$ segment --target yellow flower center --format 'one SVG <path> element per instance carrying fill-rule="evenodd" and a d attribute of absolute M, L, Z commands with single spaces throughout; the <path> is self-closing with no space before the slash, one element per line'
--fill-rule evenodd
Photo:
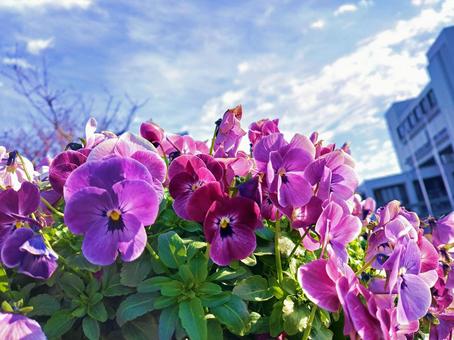
<path fill-rule="evenodd" d="M 121 212 L 120 212 L 117 210 L 113 210 L 109 211 L 107 215 L 108 215 L 109 218 L 113 221 L 117 221 L 119 220 L 121 216 Z"/>
<path fill-rule="evenodd" d="M 24 226 L 24 223 L 21 221 L 16 221 L 15 223 L 15 227 L 18 229 Z"/>
<path fill-rule="evenodd" d="M 230 219 L 227 217 L 222 217 L 219 224 L 222 229 L 224 229 L 228 227 L 230 223 Z"/>
<path fill-rule="evenodd" d="M 198 189 L 199 187 L 200 189 L 200 187 L 199 183 L 193 183 L 191 189 L 192 187 L 192 191 L 194 191 Z"/>

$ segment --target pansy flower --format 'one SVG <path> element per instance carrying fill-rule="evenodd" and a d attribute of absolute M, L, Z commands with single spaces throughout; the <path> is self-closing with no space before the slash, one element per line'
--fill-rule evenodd
<path fill-rule="evenodd" d="M 150 142 L 156 147 L 160 145 L 165 136 L 164 130 L 158 125 L 151 121 L 146 121 L 148 122 L 143 122 L 140 127 L 140 132 L 141 136 Z"/>
<path fill-rule="evenodd" d="M 223 118 L 219 124 L 214 146 L 215 153 L 215 157 L 235 157 L 238 148 L 242 138 L 246 133 L 241 127 L 240 122 L 242 115 L 242 109 L 241 105 L 240 105 L 232 109 L 227 110 L 224 114 Z"/>
<path fill-rule="evenodd" d="M 57 155 L 52 161 L 49 168 L 49 181 L 53 189 L 60 194 L 63 194 L 63 188 L 66 181 L 71 172 L 81 165 L 85 163 L 87 159 L 87 149 L 81 149 L 82 151 L 67 150 Z"/>
<path fill-rule="evenodd" d="M 266 119 L 261 119 L 260 121 L 254 122 L 249 126 L 248 135 L 249 140 L 252 148 L 260 141 L 260 139 L 271 134 L 280 132 L 278 127 L 279 119 L 272 119 L 274 120 Z"/>
<path fill-rule="evenodd" d="M 304 175 L 304 171 L 306 167 L 313 159 L 315 150 L 310 140 L 303 136 L 299 135 L 295 135 L 291 142 L 275 151 L 270 151 L 266 175 L 269 191 L 276 195 L 276 203 L 284 208 L 288 206 L 293 207 L 300 207 L 306 205 L 309 201 L 313 194 L 312 188 L 311 184 L 307 181 Z"/>
<path fill-rule="evenodd" d="M 7 313 L 0 313 L 0 339 L 11 340 L 45 340 L 47 339 L 38 322 L 27 317 L 19 314 Z"/>
<path fill-rule="evenodd" d="M 23 182 L 17 192 L 11 188 L 0 192 L 0 249 L 1 251 L 2 245 L 15 229 L 18 228 L 25 226 L 23 225 L 39 226 L 37 222 L 29 217 L 29 215 L 37 210 L 40 203 L 40 194 L 37 186 L 29 182 Z"/>
<path fill-rule="evenodd" d="M 16 151 L 7 152 L 3 146 L 0 146 L 0 188 L 12 188 L 18 191 L 22 183 L 29 180 L 27 174 L 33 177 L 35 173 L 33 165 L 26 157 L 22 156 L 22 161 L 19 157 Z"/>
<path fill-rule="evenodd" d="M 177 215 L 184 219 L 197 221 L 198 222 L 203 222 L 207 211 L 213 202 L 217 199 L 223 197 L 222 187 L 210 170 L 206 166 L 205 162 L 197 156 L 189 155 L 182 155 L 175 159 L 171 164 L 169 168 L 169 176 L 170 180 L 169 187 L 169 192 L 174 199 L 173 206 Z"/>
<path fill-rule="evenodd" d="M 152 185 L 153 180 L 146 168 L 140 163 L 130 158 L 113 157 L 100 161 L 88 162 L 77 169 L 70 175 L 65 186 L 65 222 L 74 234 L 84 235 L 82 250 L 83 254 L 91 263 L 99 265 L 109 265 L 113 263 L 119 252 L 124 261 L 132 261 L 141 255 L 147 242 L 147 237 L 144 227 L 153 224 L 158 213 L 160 197 Z"/>
<path fill-rule="evenodd" d="M 57 262 L 58 256 L 52 249 L 48 248 L 44 241 L 43 236 L 28 228 L 21 228 L 14 231 L 6 240 L 3 245 L 1 252 L 1 258 L 4 265 L 9 268 L 18 268 L 18 272 L 37 279 L 48 279 L 54 272 L 58 266 Z"/>
<path fill-rule="evenodd" d="M 252 200 L 241 197 L 223 198 L 214 202 L 209 209 L 205 218 L 203 226 L 206 240 L 210 243 L 210 256 L 213 262 L 221 266 L 229 265 L 234 260 L 240 260 L 249 256 L 256 249 L 256 244 L 255 229 L 260 226 L 260 213 L 258 205 Z"/>

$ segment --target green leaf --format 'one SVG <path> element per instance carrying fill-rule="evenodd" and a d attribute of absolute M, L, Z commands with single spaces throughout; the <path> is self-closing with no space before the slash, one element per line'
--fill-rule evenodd
<path fill-rule="evenodd" d="M 232 295 L 231 292 L 224 291 L 226 292 L 221 292 L 220 294 L 204 296 L 200 296 L 202 303 L 204 307 L 209 307 L 209 308 L 218 306 L 224 304 L 230 300 Z"/>
<path fill-rule="evenodd" d="M 162 309 L 173 305 L 177 303 L 178 299 L 177 297 L 159 296 L 154 300 L 154 309 Z"/>
<path fill-rule="evenodd" d="M 5 270 L 0 264 L 0 293 L 3 293 L 9 290 L 9 284 L 7 275 Z"/>
<path fill-rule="evenodd" d="M 151 269 L 151 263 L 148 256 L 144 255 L 138 259 L 132 262 L 123 263 L 121 270 L 121 279 L 120 281 L 122 285 L 130 287 L 137 287 L 146 277 L 150 273 Z"/>
<path fill-rule="evenodd" d="M 201 226 L 199 223 L 191 221 L 184 220 L 183 219 L 179 225 L 181 228 L 189 232 L 192 232 L 201 231 Z"/>
<path fill-rule="evenodd" d="M 207 327 L 207 323 L 201 301 L 197 298 L 182 301 L 179 305 L 179 312 L 178 314 L 183 327 L 191 340 L 205 340 L 208 338 Z"/>
<path fill-rule="evenodd" d="M 186 248 L 180 236 L 173 231 L 169 231 L 168 233 L 162 234 L 158 237 L 158 253 L 161 260 L 167 267 L 177 269 L 181 265 L 185 263 L 186 259 Z"/>
<path fill-rule="evenodd" d="M 187 256 L 188 260 L 191 259 L 198 253 L 203 249 L 206 248 L 207 244 L 206 242 L 196 241 L 191 241 L 187 246 Z"/>
<path fill-rule="evenodd" d="M 98 291 L 100 287 L 100 285 L 99 281 L 95 278 L 91 278 L 91 279 L 86 288 L 86 292 L 89 297 L 93 297 Z"/>
<path fill-rule="evenodd" d="M 256 235 L 265 240 L 270 241 L 274 240 L 274 231 L 272 230 L 268 227 L 264 226 L 263 228 L 260 228 L 256 230 Z"/>
<path fill-rule="evenodd" d="M 184 286 L 182 282 L 176 280 L 172 280 L 161 287 L 161 294 L 164 296 L 174 297 L 175 296 L 181 296 L 184 291 Z"/>
<path fill-rule="evenodd" d="M 120 275 L 119 273 L 115 273 L 106 284 L 106 288 L 103 291 L 103 295 L 108 297 L 119 296 L 127 295 L 134 291 L 131 287 L 127 287 L 121 284 Z"/>
<path fill-rule="evenodd" d="M 169 282 L 174 281 L 170 278 L 165 276 L 155 276 L 140 283 L 137 288 L 139 293 L 149 293 L 158 291 Z"/>
<path fill-rule="evenodd" d="M 153 300 L 155 299 L 155 295 L 153 294 L 138 293 L 127 297 L 119 306 L 116 314 L 116 318 L 117 322 L 120 326 L 124 325 L 127 321 L 131 321 L 144 314 L 153 310 Z"/>
<path fill-rule="evenodd" d="M 208 273 L 208 260 L 204 254 L 200 254 L 198 255 L 193 257 L 189 262 L 189 266 L 194 277 L 194 281 L 197 283 L 200 283 L 205 281 L 207 277 Z"/>
<path fill-rule="evenodd" d="M 128 322 L 121 328 L 123 336 L 126 340 L 154 340 L 158 339 L 158 326 L 156 320 L 152 314 L 148 314 L 132 321 Z"/>
<path fill-rule="evenodd" d="M 247 271 L 244 267 L 238 267 L 237 269 L 227 268 L 229 267 L 225 268 L 220 269 L 209 277 L 210 280 L 217 281 L 226 281 L 235 279 L 244 275 L 248 272 Z"/>
<path fill-rule="evenodd" d="M 100 335 L 100 329 L 98 321 L 95 320 L 89 317 L 85 317 L 83 320 L 82 325 L 83 331 L 86 337 L 91 340 L 99 339 Z"/>
<path fill-rule="evenodd" d="M 283 303 L 282 314 L 284 331 L 289 335 L 294 335 L 300 332 L 303 332 L 306 327 L 308 323 L 310 313 L 306 306 L 302 305 L 298 305 L 290 298 L 292 297 L 287 297 Z"/>
<path fill-rule="evenodd" d="M 334 333 L 329 329 L 324 326 L 317 316 L 313 321 L 311 332 L 311 338 L 316 339 L 325 340 L 329 340 L 333 339 Z"/>
<path fill-rule="evenodd" d="M 43 328 L 44 331 L 48 338 L 52 339 L 60 337 L 70 330 L 74 324 L 75 320 L 68 311 L 61 310 L 54 313 L 46 323 Z"/>
<path fill-rule="evenodd" d="M 92 317 L 92 318 L 101 322 L 105 322 L 107 320 L 108 316 L 105 306 L 102 301 L 101 301 L 93 305 L 88 307 L 87 311 L 88 315 Z"/>
<path fill-rule="evenodd" d="M 194 282 L 194 277 L 188 264 L 184 264 L 179 267 L 178 273 L 182 281 L 186 284 L 190 284 Z"/>
<path fill-rule="evenodd" d="M 102 268 L 99 266 L 97 266 L 90 263 L 82 254 L 77 254 L 79 255 L 74 255 L 70 256 L 66 259 L 68 264 L 71 268 L 77 268 L 82 270 L 91 272 L 93 273 L 98 271 Z"/>
<path fill-rule="evenodd" d="M 66 272 L 61 277 L 58 283 L 64 291 L 66 295 L 71 298 L 75 298 L 80 296 L 80 294 L 84 291 L 85 287 L 84 283 L 83 282 L 79 277 L 74 274 Z"/>
<path fill-rule="evenodd" d="M 217 320 L 213 319 L 209 319 L 208 321 L 207 319 L 207 328 L 209 336 L 209 339 L 223 340 L 223 330 L 221 325 Z"/>
<path fill-rule="evenodd" d="M 218 285 L 214 283 L 208 282 L 203 282 L 197 289 L 197 293 L 205 295 L 216 295 L 222 292 L 222 288 Z"/>
<path fill-rule="evenodd" d="M 32 316 L 50 316 L 60 309 L 60 303 L 55 297 L 48 294 L 41 294 L 35 296 L 30 299 L 28 304 L 33 307 L 33 311 L 28 315 Z"/>
<path fill-rule="evenodd" d="M 249 313 L 247 309 L 246 303 L 237 296 L 232 295 L 230 299 L 227 303 L 211 308 L 211 312 L 216 316 L 217 320 L 226 326 L 229 331 L 237 335 L 243 336 L 247 333 L 249 325 L 250 318 Z"/>
<path fill-rule="evenodd" d="M 159 340 L 171 340 L 173 335 L 175 331 L 176 324 L 178 319 L 178 306 L 174 305 L 176 306 L 169 307 L 162 310 L 160 315 L 159 322 Z"/>
<path fill-rule="evenodd" d="M 246 265 L 251 267 L 256 265 L 257 264 L 257 260 L 254 254 L 251 255 L 241 260 L 241 262 L 245 264 Z"/>
<path fill-rule="evenodd" d="M 270 334 L 272 337 L 276 337 L 283 332 L 284 327 L 283 324 L 282 312 L 283 306 L 283 301 L 279 301 L 273 305 L 272 314 L 271 312 L 269 323 L 270 330 Z"/>
<path fill-rule="evenodd" d="M 298 282 L 292 278 L 288 277 L 284 277 L 283 281 L 282 282 L 282 288 L 286 291 L 288 295 L 295 295 L 297 291 L 298 287 Z"/>
<path fill-rule="evenodd" d="M 240 297 L 245 300 L 250 301 L 264 301 L 272 298 L 273 296 L 268 286 L 268 283 L 266 279 L 258 275 L 254 275 L 241 281 L 233 288 L 232 293 Z"/>

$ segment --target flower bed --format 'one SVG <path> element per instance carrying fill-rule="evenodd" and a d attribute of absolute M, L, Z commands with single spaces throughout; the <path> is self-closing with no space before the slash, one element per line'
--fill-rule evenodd
<path fill-rule="evenodd" d="M 412 338 L 451 339 L 454 325 L 453 293 L 454 285 L 454 213 L 441 218 L 421 219 L 395 201 L 377 209 L 371 198 L 363 200 L 355 193 L 358 183 L 354 162 L 346 145 L 340 148 L 319 140 L 315 132 L 309 137 L 297 134 L 288 140 L 280 133 L 277 120 L 265 119 L 252 124 L 247 133 L 241 127 L 242 110 L 240 106 L 226 112 L 216 125 L 210 145 L 187 136 L 167 134 L 153 122 L 142 123 L 140 136 L 127 133 L 117 136 L 109 132 L 96 132 L 96 121 L 90 119 L 82 143 L 72 143 L 46 166 L 34 167 L 23 155 L 0 147 L 0 302 L 0 339 L 88 338 L 93 339 L 215 339 L 243 337 L 254 339 L 328 339 L 349 336 L 353 339 L 391 339 Z M 250 151 L 238 151 L 241 139 L 248 134 Z"/>

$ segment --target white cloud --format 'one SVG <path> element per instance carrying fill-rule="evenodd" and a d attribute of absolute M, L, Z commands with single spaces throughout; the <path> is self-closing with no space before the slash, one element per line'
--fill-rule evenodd
<path fill-rule="evenodd" d="M 2 59 L 2 63 L 5 65 L 12 66 L 17 66 L 21 68 L 32 68 L 32 64 L 31 66 L 25 59 L 21 58 L 15 58 L 5 57 Z"/>
<path fill-rule="evenodd" d="M 320 19 L 318 20 L 317 20 L 311 23 L 310 27 L 313 29 L 323 29 L 325 26 L 325 21 L 321 19 Z"/>
<path fill-rule="evenodd" d="M 357 11 L 358 7 L 355 4 L 351 3 L 347 3 L 349 4 L 344 4 L 340 6 L 334 11 L 334 15 L 336 16 L 351 12 L 353 12 Z"/>
<path fill-rule="evenodd" d="M 48 39 L 28 39 L 26 42 L 26 50 L 31 54 L 37 55 L 41 53 L 43 51 L 54 46 L 54 41 L 53 37 Z"/>
<path fill-rule="evenodd" d="M 248 62 L 243 62 L 239 64 L 238 63 L 237 69 L 240 74 L 246 73 L 250 68 L 250 66 Z"/>
<path fill-rule="evenodd" d="M 297 132 L 308 134 L 317 129 L 325 138 L 334 139 L 338 144 L 353 139 L 352 148 L 353 154 L 359 165 L 358 170 L 362 178 L 369 178 L 379 175 L 384 175 L 399 171 L 382 113 L 393 101 L 417 95 L 428 81 L 425 68 L 427 64 L 425 53 L 435 37 L 444 26 L 454 21 L 454 1 L 446 0 L 439 10 L 423 9 L 414 17 L 396 22 L 392 28 L 379 32 L 368 39 L 360 42 L 354 51 L 335 60 L 319 70 L 308 71 L 300 60 L 296 60 L 285 70 L 279 64 L 272 69 L 267 69 L 261 73 L 250 73 L 239 75 L 238 88 L 208 100 L 202 110 L 205 122 L 212 122 L 229 106 L 241 102 L 245 108 L 244 127 L 252 121 L 267 116 L 280 118 L 280 126 L 286 135 Z M 195 122 L 187 128 L 199 138 L 206 134 L 201 122 Z M 370 141 L 375 149 L 370 151 L 363 145 L 364 141 Z M 250 70 L 256 70 L 254 60 L 248 61 Z M 273 107 L 266 105 L 272 103 Z"/>
<path fill-rule="evenodd" d="M 88 8 L 93 2 L 95 0 L 0 0 L 0 9 L 4 8 L 16 10 L 20 10 L 36 8 L 45 7 L 58 7 L 67 9 L 74 8 L 78 7 L 84 9 Z"/>
<path fill-rule="evenodd" d="M 429 6 L 434 5 L 440 2 L 440 0 L 411 0 L 412 5 L 417 6 Z"/>

